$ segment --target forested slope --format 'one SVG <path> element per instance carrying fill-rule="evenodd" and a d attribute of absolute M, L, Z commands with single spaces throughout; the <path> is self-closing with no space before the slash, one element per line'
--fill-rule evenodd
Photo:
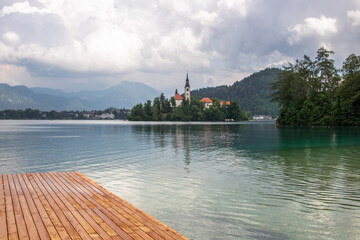
<path fill-rule="evenodd" d="M 276 68 L 269 68 L 255 73 L 247 77 L 240 81 L 235 82 L 232 86 L 227 86 L 209 87 L 191 91 L 191 96 L 197 99 L 199 99 L 203 97 L 216 98 L 223 100 L 231 100 L 235 101 L 240 104 L 241 108 L 249 112 L 253 115 L 263 114 L 276 116 L 279 111 L 277 103 L 271 101 L 271 95 L 273 92 L 271 89 L 271 84 L 276 81 L 277 77 L 281 70 Z"/>

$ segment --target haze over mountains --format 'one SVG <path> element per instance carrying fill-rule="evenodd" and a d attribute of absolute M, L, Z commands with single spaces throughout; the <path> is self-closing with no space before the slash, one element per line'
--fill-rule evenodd
<path fill-rule="evenodd" d="M 145 84 L 140 83 L 123 81 L 118 85 L 103 90 L 95 91 L 83 91 L 71 93 L 67 93 L 60 90 L 47 88 L 28 88 L 24 86 L 16 86 L 12 87 L 6 84 L 0 84 L 0 110 L 11 109 L 24 109 L 29 108 L 49 111 L 50 110 L 62 111 L 63 110 L 103 110 L 110 107 L 125 108 L 130 108 L 136 104 L 153 98 L 160 95 L 161 93 Z"/>

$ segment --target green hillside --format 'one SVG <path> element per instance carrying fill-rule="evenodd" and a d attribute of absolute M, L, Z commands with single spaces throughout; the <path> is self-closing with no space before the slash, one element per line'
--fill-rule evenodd
<path fill-rule="evenodd" d="M 255 73 L 248 77 L 247 77 L 240 81 L 235 82 L 232 86 L 227 86 L 209 87 L 191 91 L 191 96 L 197 99 L 204 97 L 215 98 L 223 100 L 234 100 L 240 104 L 241 108 L 249 112 L 254 115 L 264 114 L 265 115 L 270 115 L 277 116 L 279 110 L 276 102 L 270 102 L 272 90 L 271 89 L 271 83 L 275 81 L 277 77 L 281 70 L 276 68 L 269 68 Z"/>

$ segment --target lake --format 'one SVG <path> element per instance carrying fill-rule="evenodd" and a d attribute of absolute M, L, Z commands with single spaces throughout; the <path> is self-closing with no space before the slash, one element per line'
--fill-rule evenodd
<path fill-rule="evenodd" d="M 360 233 L 360 127 L 310 128 L 277 128 L 273 122 L 207 123 L 133 123 L 124 121 L 0 121 L 0 174 L 13 173 L 58 171 L 80 171 L 101 185 L 174 229 L 190 239 L 359 239 Z"/>

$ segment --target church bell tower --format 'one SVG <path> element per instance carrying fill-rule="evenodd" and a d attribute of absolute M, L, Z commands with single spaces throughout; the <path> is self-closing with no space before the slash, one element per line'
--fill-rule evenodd
<path fill-rule="evenodd" d="M 190 103 L 190 87 L 189 83 L 188 72 L 187 74 L 185 88 L 185 95 L 184 93 L 185 97 L 185 100 L 188 100 Z"/>

